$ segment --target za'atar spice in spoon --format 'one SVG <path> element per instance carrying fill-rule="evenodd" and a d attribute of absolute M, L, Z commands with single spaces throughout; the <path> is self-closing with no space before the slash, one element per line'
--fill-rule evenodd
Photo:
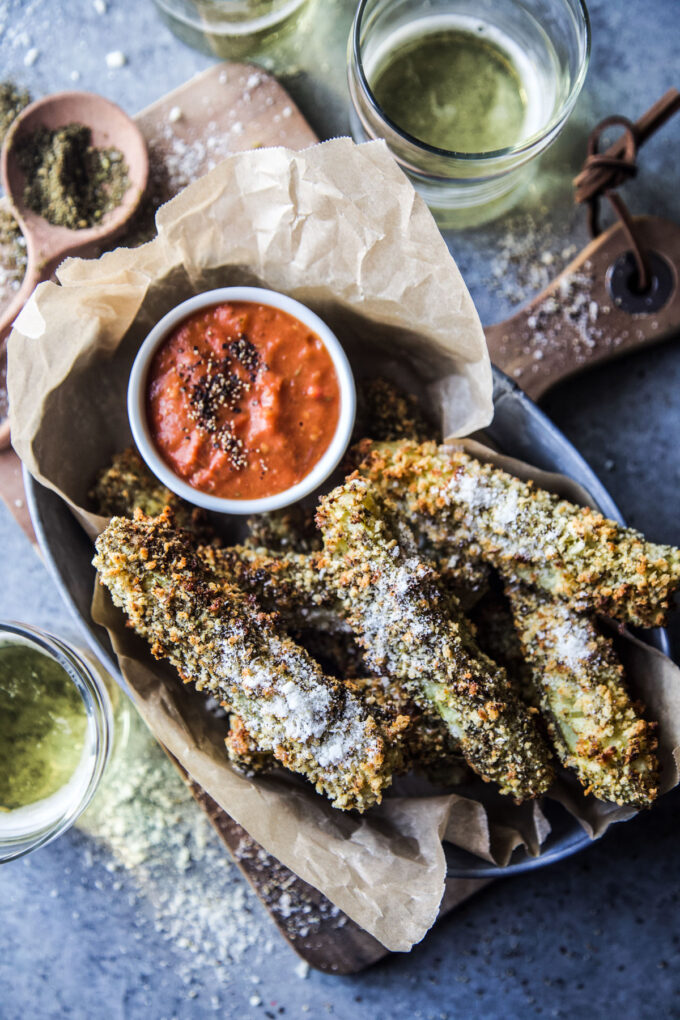
<path fill-rule="evenodd" d="M 42 126 L 16 141 L 16 158 L 26 178 L 23 198 L 26 206 L 54 225 L 75 229 L 81 229 L 97 225 L 105 215 L 120 204 L 129 186 L 128 169 L 121 152 L 115 148 L 97 148 L 92 145 L 90 128 L 77 122 L 53 130 Z"/>

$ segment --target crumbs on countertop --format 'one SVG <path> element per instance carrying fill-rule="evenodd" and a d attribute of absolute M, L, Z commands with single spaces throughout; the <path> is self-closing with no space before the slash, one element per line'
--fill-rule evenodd
<path fill-rule="evenodd" d="M 204 967 L 212 968 L 220 985 L 229 982 L 234 964 L 247 960 L 257 966 L 272 952 L 274 934 L 271 924 L 205 814 L 193 798 L 173 764 L 156 743 L 137 714 L 131 710 L 130 735 L 126 744 L 116 750 L 93 802 L 76 825 L 91 838 L 84 853 L 87 866 L 102 866 L 115 877 L 114 890 L 121 887 L 124 876 L 134 885 L 137 899 L 151 905 L 155 930 L 181 951 L 180 976 L 187 985 Z"/>
<path fill-rule="evenodd" d="M 495 253 L 490 264 L 490 274 L 483 282 L 495 293 L 515 305 L 521 304 L 546 288 L 577 254 L 579 248 L 574 244 L 564 245 L 557 250 L 551 250 L 555 239 L 555 228 L 545 215 L 539 220 L 530 211 L 506 218 L 494 246 Z"/>
<path fill-rule="evenodd" d="M 86 867 L 104 867 L 114 878 L 113 891 L 133 887 L 136 900 L 152 907 L 154 929 L 180 952 L 180 977 L 186 986 L 196 981 L 206 967 L 214 971 L 217 986 L 226 986 L 236 976 L 242 979 L 244 966 L 251 969 L 250 981 L 256 986 L 279 937 L 262 906 L 216 832 L 205 811 L 196 802 L 172 763 L 155 741 L 138 714 L 131 708 L 129 735 L 116 747 L 97 794 L 75 826 L 90 838 L 85 849 Z M 349 920 L 341 911 L 276 860 L 244 833 L 234 855 L 256 878 L 261 897 L 285 929 L 291 941 L 305 943 L 323 928 L 342 929 Z M 292 963 L 294 974 L 301 979 L 308 977 L 309 965 L 302 961 Z"/>

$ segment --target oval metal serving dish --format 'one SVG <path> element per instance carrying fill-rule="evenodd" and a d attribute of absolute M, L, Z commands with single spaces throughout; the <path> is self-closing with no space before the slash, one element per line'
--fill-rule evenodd
<path fill-rule="evenodd" d="M 92 648 L 107 670 L 124 686 L 107 633 L 91 621 L 90 608 L 95 578 L 94 569 L 91 565 L 92 545 L 64 502 L 50 490 L 37 483 L 24 472 L 30 513 L 42 552 L 64 599 L 82 625 Z M 504 453 L 546 470 L 563 473 L 582 485 L 607 517 L 622 522 L 621 514 L 605 488 L 575 448 L 532 401 L 510 379 L 494 369 L 494 421 L 485 431 L 490 441 Z M 473 879 L 508 875 L 547 865 L 570 855 L 590 844 L 590 840 L 575 820 L 556 802 L 548 802 L 545 812 L 553 828 L 536 858 L 518 848 L 506 868 L 499 868 L 449 844 L 445 844 L 449 876 Z M 644 636 L 666 654 L 668 646 L 665 631 L 654 631 Z"/>

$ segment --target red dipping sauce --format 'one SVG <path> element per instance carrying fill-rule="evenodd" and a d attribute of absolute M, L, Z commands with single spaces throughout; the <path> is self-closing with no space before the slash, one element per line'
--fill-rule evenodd
<path fill-rule="evenodd" d="M 339 382 L 331 357 L 321 339 L 307 326 L 288 313 L 267 305 L 248 302 L 227 302 L 189 316 L 160 346 L 151 364 L 147 384 L 147 420 L 154 444 L 171 470 L 194 488 L 218 497 L 234 499 L 256 499 L 280 493 L 303 480 L 323 456 L 337 430 L 340 408 Z"/>

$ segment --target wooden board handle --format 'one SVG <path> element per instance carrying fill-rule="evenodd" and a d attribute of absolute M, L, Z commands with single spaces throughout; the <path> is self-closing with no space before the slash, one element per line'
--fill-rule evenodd
<path fill-rule="evenodd" d="M 485 330 L 492 362 L 513 378 L 528 395 L 536 400 L 555 384 L 587 368 L 671 337 L 680 330 L 680 291 L 677 268 L 680 264 L 680 226 L 656 217 L 635 217 L 635 229 L 645 249 L 660 257 L 669 295 L 658 311 L 646 310 L 644 298 L 636 302 L 638 310 L 631 312 L 621 305 L 610 288 L 612 269 L 630 248 L 620 224 L 616 224 L 589 244 L 555 281 L 516 315 Z"/>

